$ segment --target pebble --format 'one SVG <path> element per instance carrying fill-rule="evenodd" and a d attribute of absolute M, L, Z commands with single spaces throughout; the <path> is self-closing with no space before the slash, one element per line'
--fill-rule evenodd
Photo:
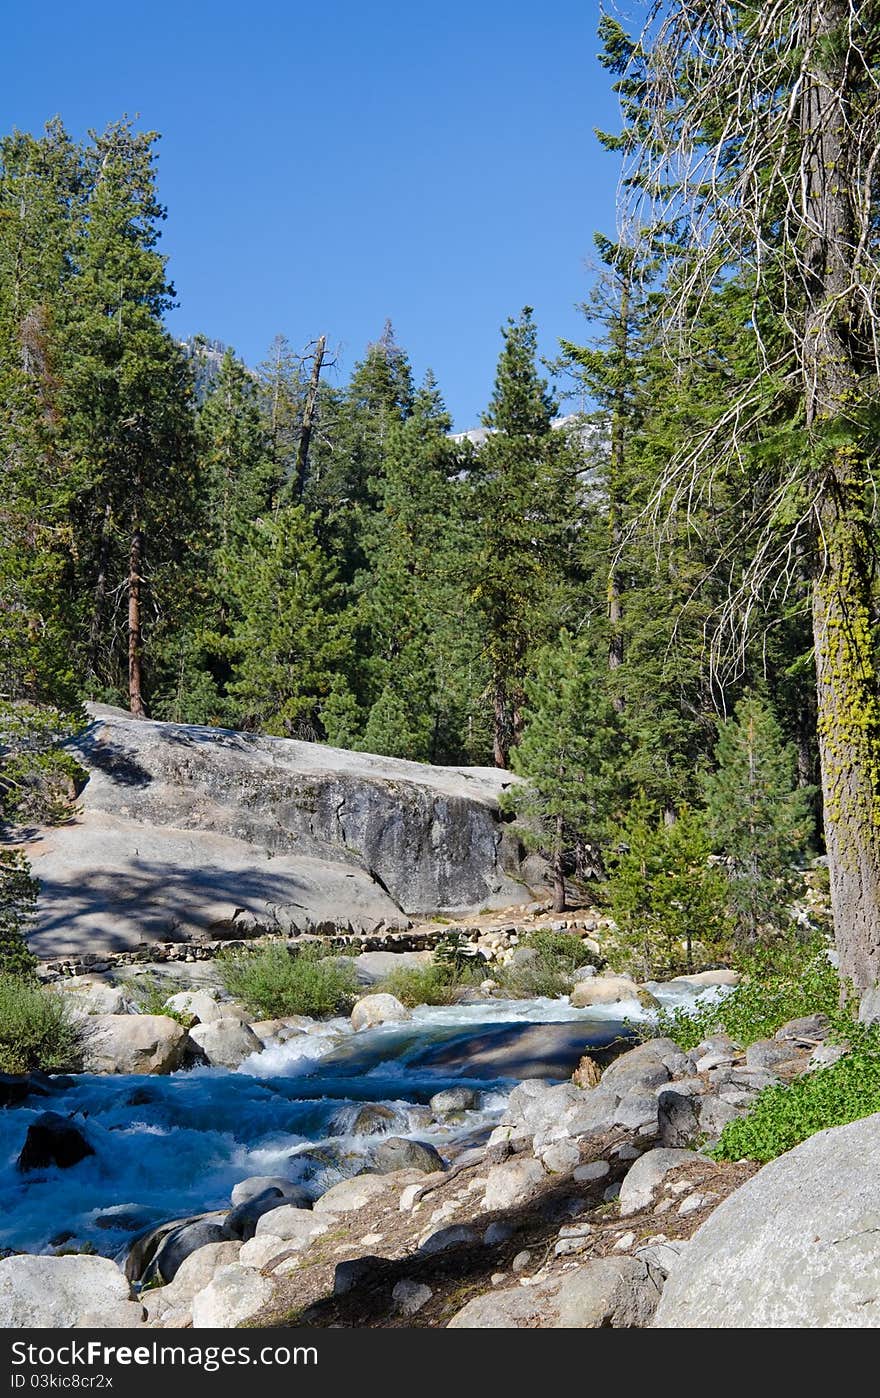
<path fill-rule="evenodd" d="M 531 1260 L 531 1253 L 527 1250 L 523 1250 L 514 1257 L 511 1265 L 514 1273 L 518 1273 L 524 1270 L 529 1264 Z"/>
<path fill-rule="evenodd" d="M 617 1241 L 614 1245 L 614 1252 L 625 1252 L 632 1248 L 636 1240 L 636 1236 L 634 1232 L 630 1231 L 625 1233 L 619 1237 Z"/>
<path fill-rule="evenodd" d="M 606 1177 L 610 1172 L 610 1166 L 607 1161 L 601 1160 L 578 1166 L 573 1172 L 573 1179 L 579 1183 L 586 1183 L 596 1181 Z"/>

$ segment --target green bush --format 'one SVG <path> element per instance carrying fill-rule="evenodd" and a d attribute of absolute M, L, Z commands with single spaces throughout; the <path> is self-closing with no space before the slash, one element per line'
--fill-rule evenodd
<path fill-rule="evenodd" d="M 0 1071 L 16 1074 L 25 1073 L 40 1069 L 49 1072 L 67 1071 L 77 1068 L 81 1062 L 84 1031 L 74 1019 L 64 997 L 46 989 L 33 979 L 0 972 Z"/>
<path fill-rule="evenodd" d="M 789 1150 L 818 1131 L 848 1123 L 880 1111 L 880 1033 L 875 1027 L 868 1030 L 850 1022 L 838 1026 L 851 1045 L 851 1051 L 835 1063 L 798 1078 L 790 1085 L 769 1087 L 762 1092 L 747 1117 L 729 1123 L 713 1153 L 716 1159 L 737 1160 L 745 1158 L 766 1162 Z"/>
<path fill-rule="evenodd" d="M 437 962 L 421 967 L 402 967 L 390 973 L 377 988 L 382 992 L 393 995 L 410 1009 L 421 1005 L 445 1005 L 455 1003 L 462 991 L 477 985 L 486 973 L 484 968 L 465 966 L 460 968 Z"/>
<path fill-rule="evenodd" d="M 121 981 L 121 988 L 134 1004 L 139 1013 L 151 1015 L 163 1015 L 176 1021 L 186 1028 L 191 1027 L 195 1021 L 195 1016 L 170 1009 L 165 1002 L 174 992 L 168 983 L 163 983 L 153 972 Z"/>
<path fill-rule="evenodd" d="M 567 932 L 556 932 L 546 928 L 540 928 L 526 934 L 520 938 L 519 945 L 535 949 L 541 957 L 554 965 L 564 972 L 571 972 L 585 965 L 595 965 L 598 969 L 602 964 L 601 960 L 588 948 L 578 934 Z"/>
<path fill-rule="evenodd" d="M 824 942 L 815 939 L 802 944 L 790 938 L 774 946 L 752 951 L 749 956 L 738 958 L 743 980 L 718 1003 L 692 1009 L 659 1013 L 650 1033 L 671 1037 L 686 1051 L 713 1033 L 724 1032 L 744 1047 L 756 1040 L 771 1037 L 781 1025 L 790 1020 L 818 1012 L 834 1017 L 839 1012 L 840 984 L 835 970 L 828 959 Z"/>
<path fill-rule="evenodd" d="M 276 943 L 221 958 L 218 962 L 226 989 L 251 1011 L 267 1019 L 295 1014 L 317 1017 L 325 1017 L 347 1011 L 357 996 L 358 990 L 355 968 L 352 961 L 329 956 L 324 948 L 311 942 L 290 951 L 285 944 Z"/>

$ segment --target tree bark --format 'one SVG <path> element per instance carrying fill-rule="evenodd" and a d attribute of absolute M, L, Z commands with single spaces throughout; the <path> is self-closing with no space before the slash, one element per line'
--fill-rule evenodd
<path fill-rule="evenodd" d="M 109 502 L 104 506 L 99 543 L 99 569 L 94 591 L 92 618 L 90 628 L 88 662 L 88 674 L 97 678 L 98 655 L 106 604 L 107 578 L 109 563 L 109 552 L 112 516 L 112 508 Z"/>
<path fill-rule="evenodd" d="M 804 355 L 807 421 L 817 459 L 819 528 L 812 593 L 812 614 L 817 678 L 818 734 L 831 897 L 842 984 L 851 981 L 860 994 L 880 980 L 880 708 L 877 665 L 872 640 L 872 533 L 866 499 L 869 473 L 855 418 L 864 393 L 856 332 L 853 192 L 849 186 L 849 134 L 859 115 L 852 108 L 852 81 L 845 35 L 849 9 L 847 0 L 829 0 L 815 9 L 817 72 L 805 96 L 802 129 L 810 147 L 808 275 Z M 835 442 L 822 442 L 826 427 L 835 427 Z"/>
<path fill-rule="evenodd" d="M 321 372 L 326 348 L 326 336 L 322 335 L 318 340 L 315 351 L 310 379 L 304 406 L 301 429 L 297 452 L 296 469 L 296 487 L 297 499 L 302 501 L 304 494 L 307 477 L 309 451 L 313 432 Z"/>
<path fill-rule="evenodd" d="M 555 912 L 562 912 L 566 910 L 566 889 L 563 868 L 564 846 L 565 834 L 563 817 L 557 814 L 552 866 L 553 882 L 553 907 Z"/>
<path fill-rule="evenodd" d="M 615 392 L 612 411 L 609 479 L 608 486 L 608 517 L 610 556 L 607 583 L 609 631 L 608 665 L 612 675 L 623 664 L 624 646 L 622 629 L 623 613 L 623 602 L 618 560 L 622 534 L 620 521 L 621 507 L 620 497 L 626 448 L 626 408 L 624 387 L 629 349 L 629 326 L 631 283 L 631 272 L 628 265 L 623 265 L 616 337 L 620 362 L 618 367 L 621 385 Z M 614 691 L 611 701 L 616 712 L 622 713 L 626 705 L 622 692 Z"/>
<path fill-rule="evenodd" d="M 142 609 L 143 532 L 136 523 L 132 532 L 129 556 L 128 595 L 128 650 L 129 704 L 132 715 L 138 718 L 148 718 L 143 696 L 142 660 L 143 656 Z"/>

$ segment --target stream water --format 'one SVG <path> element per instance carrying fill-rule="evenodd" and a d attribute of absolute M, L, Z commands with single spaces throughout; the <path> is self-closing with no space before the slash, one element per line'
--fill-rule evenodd
<path fill-rule="evenodd" d="M 353 1033 L 347 1020 L 331 1020 L 284 1044 L 271 1044 L 235 1071 L 201 1068 L 164 1077 L 79 1075 L 51 1092 L 0 1112 L 0 1247 L 37 1252 L 91 1244 L 101 1255 L 116 1256 L 135 1235 L 151 1224 L 228 1206 L 232 1186 L 250 1175 L 278 1175 L 302 1181 L 315 1198 L 339 1178 L 359 1172 L 377 1138 L 376 1129 L 433 1143 L 443 1156 L 453 1154 L 464 1142 L 485 1136 L 502 1115 L 509 1091 L 523 1077 L 567 1078 L 583 1051 L 606 1052 L 628 1033 L 625 1023 L 646 1017 L 636 1002 L 575 1011 L 564 998 L 419 1008 L 409 1023 Z M 15 1165 L 30 1122 L 47 1109 L 74 1115 L 96 1153 L 69 1170 L 47 1169 L 23 1176 Z M 452 1126 L 435 1123 L 425 1105 L 438 1090 L 465 1085 L 479 1092 L 477 1106 Z M 371 1121 L 363 1119 L 366 1102 L 387 1108 Z"/>

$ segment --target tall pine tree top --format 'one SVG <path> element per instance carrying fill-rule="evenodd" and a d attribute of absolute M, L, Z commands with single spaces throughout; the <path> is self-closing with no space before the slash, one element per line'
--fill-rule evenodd
<path fill-rule="evenodd" d="M 546 381 L 540 378 L 537 368 L 537 334 L 531 307 L 525 306 L 517 320 L 510 318 L 502 331 L 504 343 L 498 364 L 492 398 L 482 421 L 485 426 L 513 436 L 540 436 L 548 434 L 558 409 Z"/>

